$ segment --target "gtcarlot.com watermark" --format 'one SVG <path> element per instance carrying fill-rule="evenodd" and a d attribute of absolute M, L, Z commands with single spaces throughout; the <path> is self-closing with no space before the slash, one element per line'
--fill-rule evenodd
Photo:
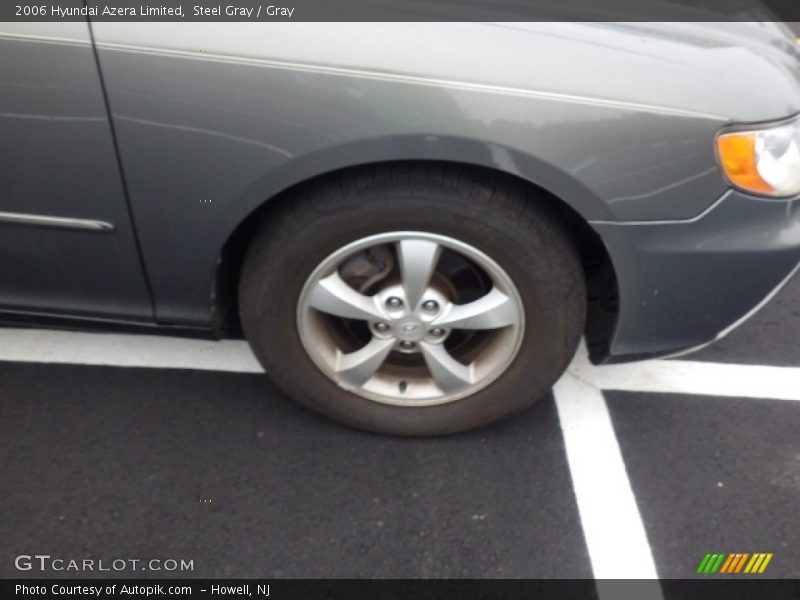
<path fill-rule="evenodd" d="M 122 572 L 129 571 L 182 572 L 194 570 L 193 560 L 166 558 L 141 559 L 137 558 L 121 558 L 107 559 L 54 557 L 50 555 L 40 554 L 31 555 L 21 554 L 14 559 L 15 568 L 19 571 L 58 572 Z"/>

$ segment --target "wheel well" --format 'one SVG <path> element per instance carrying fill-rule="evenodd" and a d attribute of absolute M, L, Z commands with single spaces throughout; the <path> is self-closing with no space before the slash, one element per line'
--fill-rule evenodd
<path fill-rule="evenodd" d="M 575 243 L 580 255 L 587 288 L 587 318 L 585 334 L 591 360 L 599 363 L 608 356 L 611 336 L 616 325 L 618 310 L 618 283 L 611 259 L 601 239 L 584 218 L 565 202 L 548 191 L 525 179 L 505 172 L 481 166 L 425 160 L 421 161 L 397 161 L 365 164 L 328 172 L 298 183 L 270 198 L 245 218 L 229 237 L 222 250 L 217 271 L 213 306 L 215 327 L 220 335 L 241 337 L 242 333 L 238 315 L 238 283 L 240 272 L 250 240 L 260 223 L 278 211 L 306 186 L 315 184 L 327 178 L 334 178 L 346 173 L 398 167 L 407 168 L 411 165 L 446 164 L 474 175 L 488 176 L 526 187 L 536 199 L 546 202 Z"/>

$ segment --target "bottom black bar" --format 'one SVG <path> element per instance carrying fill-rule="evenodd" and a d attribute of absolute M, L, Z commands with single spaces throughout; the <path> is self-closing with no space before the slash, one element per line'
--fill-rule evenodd
<path fill-rule="evenodd" d="M 547 598 L 590 600 L 596 598 L 625 600 L 629 599 L 644 600 L 652 599 L 677 600 L 710 599 L 743 600 L 768 598 L 772 600 L 800 599 L 800 580 L 738 579 L 706 580 L 708 579 L 650 581 L 634 580 L 316 580 L 266 580 L 94 579 L 14 579 L 0 580 L 0 597 L 5 598 L 174 598 L 266 598 L 278 600 L 437 600 L 527 600 Z"/>

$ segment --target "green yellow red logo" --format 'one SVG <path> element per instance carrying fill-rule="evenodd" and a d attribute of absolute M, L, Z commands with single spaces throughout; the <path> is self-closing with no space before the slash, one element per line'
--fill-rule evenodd
<path fill-rule="evenodd" d="M 706 553 L 696 571 L 699 574 L 763 574 L 773 556 L 773 553 Z"/>

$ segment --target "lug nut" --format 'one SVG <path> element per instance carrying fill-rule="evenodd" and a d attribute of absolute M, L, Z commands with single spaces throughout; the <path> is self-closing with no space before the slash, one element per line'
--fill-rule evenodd
<path fill-rule="evenodd" d="M 414 342 L 405 340 L 407 341 L 401 341 L 400 346 L 404 349 L 413 349 L 416 345 Z"/>
<path fill-rule="evenodd" d="M 437 327 L 430 330 L 431 335 L 435 337 L 440 337 L 444 335 L 445 333 L 444 329 L 440 328 Z"/>
<path fill-rule="evenodd" d="M 383 322 L 378 322 L 374 324 L 374 329 L 379 332 L 383 333 L 389 331 L 390 327 L 387 323 Z"/>
<path fill-rule="evenodd" d="M 399 297 L 391 296 L 386 301 L 386 306 L 392 309 L 396 309 L 401 307 L 403 305 L 403 301 Z"/>
<path fill-rule="evenodd" d="M 440 305 L 436 301 L 432 300 L 426 300 L 422 305 L 423 310 L 427 312 L 432 313 L 438 311 Z"/>

